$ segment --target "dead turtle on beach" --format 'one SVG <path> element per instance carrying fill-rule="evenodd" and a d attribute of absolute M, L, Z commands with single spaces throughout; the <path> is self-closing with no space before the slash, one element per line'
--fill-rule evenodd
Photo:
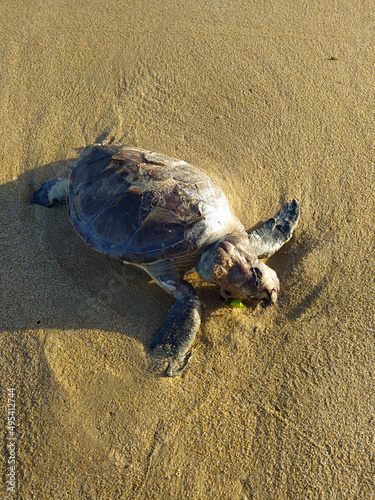
<path fill-rule="evenodd" d="M 273 255 L 290 238 L 299 218 L 299 204 L 295 198 L 284 207 L 276 218 L 271 218 L 260 228 L 248 234 L 242 224 L 231 212 L 225 195 L 208 176 L 183 161 L 142 149 L 116 145 L 94 145 L 84 152 L 73 166 L 69 180 L 57 179 L 46 182 L 34 193 L 30 202 L 47 206 L 66 201 L 70 218 L 76 231 L 89 246 L 98 251 L 142 268 L 167 292 L 177 298 L 167 314 L 166 320 L 149 347 L 152 354 L 168 364 L 164 374 L 171 376 L 179 374 L 185 366 L 190 356 L 189 351 L 200 325 L 200 302 L 195 288 L 183 278 L 188 271 L 195 269 L 203 280 L 219 285 L 221 297 L 239 299 L 260 298 L 265 306 L 275 302 L 279 291 L 279 281 L 274 271 L 258 259 Z"/>

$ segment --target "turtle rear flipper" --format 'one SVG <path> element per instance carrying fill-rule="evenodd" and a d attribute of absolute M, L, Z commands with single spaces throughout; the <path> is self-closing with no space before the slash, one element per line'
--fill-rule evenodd
<path fill-rule="evenodd" d="M 292 237 L 293 231 L 299 219 L 299 202 L 294 198 L 291 202 L 286 205 L 280 212 L 276 218 L 271 218 L 260 228 L 249 233 L 249 239 L 252 249 L 258 258 L 265 258 L 271 256 L 283 246 Z"/>
<path fill-rule="evenodd" d="M 68 187 L 68 179 L 55 178 L 55 179 L 43 183 L 38 190 L 34 192 L 30 201 L 30 204 L 37 204 L 42 205 L 47 207 L 51 207 L 59 203 L 66 203 L 66 195 Z"/>
<path fill-rule="evenodd" d="M 155 338 L 149 347 L 152 356 L 161 361 L 167 361 L 168 365 L 164 373 L 167 376 L 175 376 L 180 374 L 186 366 L 191 354 L 188 352 L 194 340 L 200 325 L 200 303 L 195 288 L 186 281 L 182 281 L 178 286 L 174 295 L 177 299 L 168 312 L 165 322 Z"/>

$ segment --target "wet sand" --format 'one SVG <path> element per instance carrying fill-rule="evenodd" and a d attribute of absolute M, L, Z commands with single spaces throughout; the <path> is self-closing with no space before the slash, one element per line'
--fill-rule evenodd
<path fill-rule="evenodd" d="M 374 190 L 375 139 L 374 86 L 374 39 L 375 11 L 372 1 L 315 2 L 175 1 L 124 2 L 87 0 L 78 7 L 67 1 L 17 1 L 0 6 L 1 88 L 0 112 L 1 290 L 1 363 L 3 459 L 0 498 L 45 499 L 362 499 L 375 498 L 375 445 Z M 75 234 L 63 206 L 52 210 L 27 204 L 32 191 L 47 179 L 68 174 L 70 165 L 88 145 L 101 140 L 122 142 L 182 158 L 211 175 L 224 190 L 236 215 L 250 228 L 276 214 L 282 204 L 295 196 L 301 203 L 301 219 L 293 239 L 268 262 L 278 274 L 283 288 L 277 305 L 264 311 L 259 305 L 237 310 L 224 309 L 215 287 L 205 284 L 194 274 L 188 279 L 198 287 L 203 319 L 188 369 L 181 377 L 172 379 L 156 376 L 146 349 L 161 325 L 172 300 L 142 273 L 91 251 Z M 6 388 L 14 388 L 16 401 L 16 450 L 15 493 L 7 492 L 10 454 Z"/>

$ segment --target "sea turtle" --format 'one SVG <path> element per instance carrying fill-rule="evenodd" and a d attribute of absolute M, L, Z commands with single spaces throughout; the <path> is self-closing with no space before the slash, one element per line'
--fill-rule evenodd
<path fill-rule="evenodd" d="M 46 182 L 34 193 L 30 202 L 50 207 L 59 202 L 67 202 L 69 216 L 78 235 L 93 249 L 144 269 L 163 290 L 177 298 L 167 314 L 166 320 L 149 347 L 152 354 L 168 364 L 164 374 L 171 376 L 179 374 L 185 366 L 190 356 L 189 351 L 200 324 L 200 302 L 195 288 L 183 278 L 188 271 L 195 269 L 203 280 L 219 285 L 221 297 L 239 299 L 260 298 L 265 306 L 274 303 L 279 292 L 279 281 L 274 271 L 258 259 L 273 255 L 290 238 L 299 218 L 299 205 L 296 199 L 288 203 L 276 218 L 271 218 L 260 228 L 248 234 L 242 224 L 231 212 L 225 195 L 210 177 L 183 161 L 135 147 L 115 145 L 94 145 L 85 151 L 73 166 L 68 180 L 56 179 Z"/>

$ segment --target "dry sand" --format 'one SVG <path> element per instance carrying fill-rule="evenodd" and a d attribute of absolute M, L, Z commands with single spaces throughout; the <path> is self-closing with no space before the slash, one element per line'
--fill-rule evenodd
<path fill-rule="evenodd" d="M 45 499 L 375 499 L 374 177 L 375 115 L 374 93 L 375 9 L 373 1 L 261 1 L 190 0 L 184 1 L 14 0 L 0 5 L 1 83 L 0 190 L 1 212 L 1 405 L 3 445 L 1 498 Z M 211 175 L 225 191 L 233 209 L 248 228 L 274 215 L 283 203 L 295 195 L 301 203 L 301 220 L 293 240 L 268 262 L 278 272 L 283 289 L 277 306 L 266 310 L 256 307 L 232 311 L 223 307 L 216 290 L 192 275 L 203 303 L 203 321 L 188 370 L 179 378 L 167 379 L 154 375 L 146 348 L 162 323 L 172 299 L 140 272 L 91 251 L 74 233 L 63 206 L 53 210 L 27 205 L 32 190 L 54 175 L 66 175 L 72 162 L 87 145 L 102 139 L 125 142 L 182 158 Z M 16 389 L 16 495 L 6 491 L 10 456 L 7 424 L 7 387 Z"/>

